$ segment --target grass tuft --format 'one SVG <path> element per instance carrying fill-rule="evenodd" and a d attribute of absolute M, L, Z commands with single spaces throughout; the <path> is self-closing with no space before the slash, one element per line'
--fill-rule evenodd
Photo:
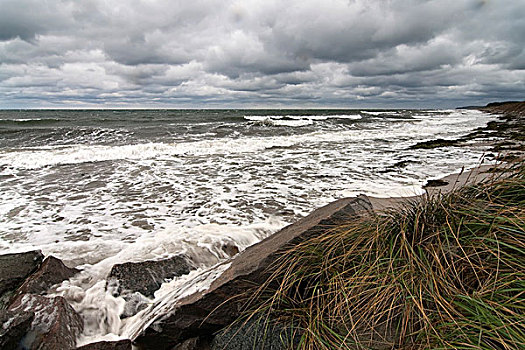
<path fill-rule="evenodd" d="M 255 294 L 252 315 L 293 325 L 300 336 L 294 347 L 301 349 L 383 349 L 392 348 L 415 349 L 524 349 L 525 344 L 525 168 L 522 162 L 505 174 L 488 182 L 458 189 L 451 193 L 408 204 L 404 207 L 347 223 L 291 248 L 273 265 L 271 278 Z"/>

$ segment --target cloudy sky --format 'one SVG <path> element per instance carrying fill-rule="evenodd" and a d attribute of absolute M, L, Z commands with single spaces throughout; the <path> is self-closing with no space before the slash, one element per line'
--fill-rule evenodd
<path fill-rule="evenodd" d="M 494 100 L 525 99 L 525 0 L 289 0 L 285 1 L 261 0 L 0 0 L 0 108 L 168 107 L 173 108 L 254 107 L 452 107 L 460 105 L 484 103 Z"/>

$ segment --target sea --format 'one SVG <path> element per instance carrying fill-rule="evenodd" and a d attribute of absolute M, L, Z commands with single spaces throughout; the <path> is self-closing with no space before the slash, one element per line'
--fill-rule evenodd
<path fill-rule="evenodd" d="M 422 185 L 429 179 L 436 178 L 478 165 L 487 151 L 486 146 L 473 142 L 462 147 L 446 147 L 431 149 L 411 149 L 415 143 L 439 138 L 454 139 L 485 125 L 496 116 L 473 110 L 256 110 L 0 110 L 0 254 L 38 249 L 82 270 L 80 275 L 62 284 L 53 293 L 66 297 L 87 322 L 80 344 L 95 340 L 134 337 L 160 313 L 144 310 L 129 319 L 121 319 L 125 301 L 107 292 L 105 278 L 113 264 L 133 261 L 156 260 L 182 254 L 190 258 L 199 268 L 188 276 L 165 283 L 150 304 L 206 288 L 225 266 L 224 262 L 235 252 L 224 247 L 237 246 L 241 251 L 318 208 L 339 198 L 364 194 L 380 197 L 407 196 L 423 193 Z"/>

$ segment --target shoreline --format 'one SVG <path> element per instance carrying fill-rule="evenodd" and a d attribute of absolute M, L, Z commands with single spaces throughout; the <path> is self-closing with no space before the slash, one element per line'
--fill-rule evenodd
<path fill-rule="evenodd" d="M 436 139 L 413 145 L 412 148 L 418 148 L 418 145 L 426 145 L 430 148 L 443 147 L 463 147 L 462 141 L 470 140 L 478 144 L 490 147 L 484 157 L 479 164 L 469 169 L 458 169 L 450 174 L 428 179 L 421 188 L 426 191 L 424 195 L 392 197 L 379 197 L 369 196 L 377 211 L 397 207 L 404 202 L 419 198 L 426 195 L 436 195 L 440 192 L 444 194 L 466 185 L 487 180 L 492 177 L 497 170 L 494 165 L 483 164 L 483 160 L 489 158 L 500 163 L 499 166 L 503 166 L 503 163 L 512 163 L 525 158 L 525 138 L 514 138 L 520 134 L 525 135 L 525 102 L 513 102 L 490 103 L 486 106 L 465 107 L 461 109 L 471 109 L 499 115 L 497 121 L 490 122 L 484 127 L 479 128 L 457 139 L 448 140 Z M 505 134 L 499 135 L 503 140 L 491 140 L 493 131 L 505 131 Z M 500 152 L 497 156 L 492 152 Z M 502 123 L 512 123 L 510 126 Z M 508 135 L 515 136 L 509 138 Z"/>
<path fill-rule="evenodd" d="M 169 318 L 161 323 L 160 328 L 168 327 L 166 332 L 160 333 L 149 328 L 138 340 L 145 349 L 154 348 L 164 341 L 176 343 L 182 340 L 177 318 L 183 318 L 191 314 L 195 307 L 200 310 L 204 309 L 211 313 L 219 313 L 213 317 L 215 323 L 217 318 L 231 311 L 217 311 L 217 308 L 224 308 L 223 303 L 208 303 L 223 294 L 222 289 L 231 291 L 241 287 L 236 282 L 239 278 L 248 280 L 254 283 L 265 283 L 260 273 L 272 264 L 267 260 L 274 260 L 283 247 L 300 245 L 311 236 L 310 232 L 318 224 L 326 226 L 322 219 L 315 224 L 309 229 L 301 226 L 303 222 L 313 219 L 323 211 L 330 211 L 330 206 L 336 205 L 342 201 L 356 201 L 354 205 L 358 205 L 361 209 L 353 210 L 351 216 L 366 216 L 366 212 L 377 212 L 399 208 L 414 200 L 424 200 L 427 196 L 431 197 L 440 194 L 445 194 L 463 186 L 485 180 L 494 176 L 493 165 L 482 165 L 475 168 L 442 177 L 441 182 L 448 182 L 443 186 L 426 186 L 426 194 L 419 196 L 382 198 L 363 196 L 342 199 L 320 208 L 306 217 L 276 233 L 264 240 L 250 247 L 231 261 L 240 265 L 244 265 L 243 258 L 260 247 L 270 244 L 269 242 L 282 240 L 278 246 L 258 263 L 254 266 L 253 262 L 246 264 L 251 267 L 234 268 L 224 272 L 223 276 L 216 280 L 208 290 L 198 295 L 195 300 L 191 297 L 180 305 Z M 205 311 L 205 316 L 194 325 L 194 333 L 199 329 L 205 332 L 196 338 L 187 338 L 179 344 L 193 344 L 193 349 L 206 349 L 208 345 L 206 339 L 208 319 L 209 315 Z M 301 230 L 293 240 L 278 238 L 290 230 Z M 326 216 L 335 221 L 341 215 L 336 209 Z M 229 302 L 229 308 L 235 309 L 239 307 L 235 302 Z M 241 331 L 242 326 L 235 331 L 227 333 L 232 336 Z M 245 337 L 249 338 L 255 335 L 246 333 Z M 230 327 L 229 322 L 225 322 L 224 327 Z M 174 338 L 170 340 L 170 332 L 174 334 Z M 490 129 L 490 124 L 486 127 L 480 129 Z M 254 258 L 247 256 L 249 262 Z M 268 253 L 268 248 L 262 249 Z M 342 215 L 347 217 L 349 213 Z M 237 349 L 244 349 L 242 346 Z"/>
<path fill-rule="evenodd" d="M 468 184 L 494 176 L 493 165 L 482 165 L 472 169 L 434 179 L 434 183 L 427 183 L 425 194 L 408 197 L 395 197 L 381 198 L 370 196 L 359 196 L 352 198 L 344 198 L 317 209 L 309 215 L 282 229 L 248 248 L 240 254 L 233 253 L 234 257 L 221 265 L 231 262 L 235 267 L 227 269 L 211 284 L 209 289 L 199 292 L 184 299 L 183 304 L 177 304 L 175 311 L 183 309 L 182 314 L 186 317 L 197 314 L 201 317 L 198 323 L 208 319 L 210 315 L 201 313 L 206 309 L 209 314 L 226 301 L 225 297 L 232 296 L 232 291 L 241 291 L 244 285 L 237 281 L 248 278 L 253 283 L 264 283 L 264 269 L 283 252 L 283 247 L 298 244 L 317 234 L 330 225 L 340 224 L 342 217 L 358 217 L 367 212 L 379 212 L 386 210 L 399 208 L 412 200 L 418 201 L 427 196 L 434 196 L 440 193 L 444 194 Z M 503 154 L 502 162 L 513 162 L 523 159 L 523 140 L 513 138 L 505 139 L 508 135 L 519 136 L 523 126 L 523 111 L 519 108 L 519 115 L 506 114 L 499 117 L 500 122 L 490 122 L 486 127 L 475 130 L 466 137 L 479 142 L 487 142 L 494 130 L 503 132 L 501 140 L 492 141 L 491 146 Z M 186 336 L 199 329 L 203 331 L 194 342 L 194 349 L 205 349 L 199 345 L 202 339 L 209 343 L 211 334 L 220 329 L 213 326 L 209 330 L 193 323 L 191 332 L 181 330 L 177 340 L 170 340 L 174 345 L 179 340 L 187 341 L 196 338 Z M 159 340 L 154 338 L 159 336 L 155 329 L 148 328 L 145 335 L 138 337 L 144 349 L 155 348 Z M 45 266 L 41 259 L 24 279 L 31 278 Z M 498 105 L 494 107 L 484 107 L 488 112 L 497 113 L 505 106 Z M 206 297 L 222 299 L 221 304 L 207 304 Z M 465 140 L 465 136 L 445 146 L 456 147 Z M 231 311 L 235 314 L 231 309 L 226 311 L 228 320 L 232 321 Z M 164 329 L 177 329 L 172 323 L 168 328 L 164 322 Z M 131 341 L 125 343 L 125 349 L 131 349 Z M 61 311 L 71 313 L 66 304 Z M 57 267 L 51 267 L 48 273 L 52 274 Z M 36 299 L 35 303 L 43 303 L 48 301 Z M 10 306 L 12 312 L 20 309 Z M 12 295 L 6 298 L 9 305 Z M 260 255 L 250 256 L 256 251 Z M 67 322 L 72 323 L 70 315 Z M 16 299 L 19 304 L 24 301 Z M 261 250 L 265 245 L 270 247 Z M 516 124 L 510 126 L 503 123 Z"/>

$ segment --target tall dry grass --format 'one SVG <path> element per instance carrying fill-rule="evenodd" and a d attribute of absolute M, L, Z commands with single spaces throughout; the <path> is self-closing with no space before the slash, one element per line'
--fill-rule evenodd
<path fill-rule="evenodd" d="M 525 166 L 521 163 L 502 176 L 488 182 L 462 188 L 451 193 L 408 204 L 403 208 L 349 222 L 290 249 L 274 264 L 272 278 L 254 294 L 251 315 L 284 322 L 294 328 L 294 349 L 386 349 L 391 348 L 414 349 L 525 349 Z"/>

